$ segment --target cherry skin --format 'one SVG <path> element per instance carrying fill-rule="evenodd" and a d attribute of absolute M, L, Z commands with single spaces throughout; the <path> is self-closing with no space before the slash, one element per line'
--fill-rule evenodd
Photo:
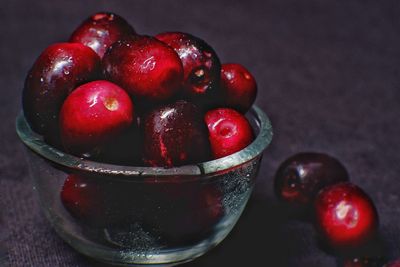
<path fill-rule="evenodd" d="M 126 223 L 128 221 L 136 220 L 141 211 L 140 199 L 143 197 L 140 185 L 132 186 L 131 183 L 125 183 L 120 181 L 114 182 L 108 177 L 99 177 L 101 176 L 88 177 L 76 174 L 71 174 L 66 179 L 62 188 L 60 195 L 62 203 L 70 215 L 84 224 L 91 226 L 103 227 L 107 225 Z"/>
<path fill-rule="evenodd" d="M 257 84 L 252 74 L 243 66 L 239 64 L 231 63 L 229 64 L 222 64 L 221 71 L 221 78 L 220 87 L 225 100 L 225 103 L 227 107 L 233 108 L 243 113 L 247 112 L 255 101 L 257 94 Z"/>
<path fill-rule="evenodd" d="M 208 160 L 210 156 L 210 146 L 207 137 L 207 130 L 202 119 L 202 115 L 199 110 L 194 104 L 181 100 L 171 104 L 158 107 L 145 116 L 143 125 L 144 147 L 144 161 L 147 165 L 152 166 L 170 167 L 201 162 Z"/>
<path fill-rule="evenodd" d="M 114 43 L 119 40 L 132 36 L 136 35 L 135 31 L 129 24 L 126 20 L 119 16 L 113 13 L 100 12 L 92 15 L 84 21 L 82 23 L 72 34 L 69 41 L 75 43 L 80 43 L 91 48 L 102 58 L 108 48 Z"/>
<path fill-rule="evenodd" d="M 184 85 L 183 96 L 187 99 L 195 103 L 200 106 L 217 106 L 222 104 L 222 98 L 220 94 L 218 83 L 219 83 L 221 65 L 218 56 L 211 46 L 201 39 L 190 34 L 178 32 L 168 32 L 164 33 L 160 33 L 154 37 L 165 43 L 174 49 L 178 54 L 183 64 L 184 76 Z"/>
<path fill-rule="evenodd" d="M 219 221 L 223 217 L 222 194 L 217 188 L 210 186 L 199 189 L 195 189 L 189 190 L 179 198 L 172 202 L 173 205 L 168 209 L 168 212 L 161 221 L 161 228 L 165 237 L 177 241 L 195 240 L 203 237 L 204 234 L 212 230 L 212 229 Z"/>
<path fill-rule="evenodd" d="M 137 166 L 143 166 L 142 159 L 143 139 L 142 132 L 136 123 L 132 123 L 132 125 L 118 136 L 118 138 L 114 139 L 107 143 L 98 150 L 96 154 L 92 155 L 92 159 L 97 161 L 120 165 Z"/>
<path fill-rule="evenodd" d="M 220 158 L 234 153 L 246 147 L 253 141 L 254 135 L 251 127 L 247 119 L 241 114 L 233 109 L 225 108 L 219 108 L 207 112 L 205 116 L 205 121 L 208 127 L 209 137 L 212 152 L 214 159 Z"/>
<path fill-rule="evenodd" d="M 324 187 L 349 180 L 349 177 L 346 168 L 336 159 L 326 154 L 311 152 L 302 152 L 294 155 L 285 160 L 279 167 L 275 175 L 274 184 L 275 194 L 283 203 L 287 204 L 287 207 L 301 214 L 309 211 L 312 206 L 316 195 Z"/>
<path fill-rule="evenodd" d="M 61 106 L 68 94 L 81 84 L 96 79 L 100 73 L 100 59 L 96 53 L 91 49 L 79 43 L 57 43 L 46 48 L 34 63 L 26 78 L 23 93 L 23 108 L 26 119 L 34 131 L 44 135 L 46 140 L 58 135 L 58 117 Z"/>
<path fill-rule="evenodd" d="M 224 214 L 222 196 L 222 192 L 213 184 L 208 184 L 200 185 L 196 183 L 186 181 L 181 177 L 161 177 L 152 179 L 150 178 L 145 182 L 148 186 L 147 194 L 153 203 L 147 206 L 147 220 L 152 227 L 164 237 L 173 242 L 184 242 L 203 238 L 206 233 L 210 231 L 222 218 Z"/>
<path fill-rule="evenodd" d="M 106 77 L 126 90 L 133 97 L 141 101 L 159 102 L 169 100 L 181 88 L 183 76 L 183 68 L 179 58 L 172 48 L 154 38 L 142 36 L 127 40 L 119 41 L 112 45 L 103 58 L 103 68 Z"/>
<path fill-rule="evenodd" d="M 80 86 L 69 95 L 62 106 L 60 114 L 60 124 L 61 140 L 66 151 L 79 156 L 89 155 L 94 151 L 111 140 L 117 137 L 132 124 L 133 118 L 133 105 L 130 98 L 126 92 L 115 84 L 102 80 L 88 83 Z"/>
<path fill-rule="evenodd" d="M 355 248 L 364 244 L 370 240 L 375 236 L 378 226 L 378 215 L 375 207 L 372 201 L 366 193 L 360 188 L 355 185 L 348 182 L 344 182 L 327 187 L 321 190 L 315 200 L 315 219 L 316 227 L 325 243 L 332 248 L 338 250 L 342 250 Z"/>
<path fill-rule="evenodd" d="M 67 177 L 62 188 L 61 195 L 60 195 L 62 203 L 69 213 L 75 218 L 89 224 L 95 224 L 104 222 L 105 205 L 104 200 L 105 197 L 102 191 L 100 184 L 92 179 L 88 179 L 78 175 L 72 174 Z"/>

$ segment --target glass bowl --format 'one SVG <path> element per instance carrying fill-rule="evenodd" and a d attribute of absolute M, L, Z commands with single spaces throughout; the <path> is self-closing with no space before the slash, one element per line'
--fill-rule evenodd
<path fill-rule="evenodd" d="M 41 136 L 31 130 L 22 113 L 17 117 L 16 128 L 18 135 L 27 148 L 27 154 L 30 171 L 39 200 L 46 217 L 59 235 L 80 253 L 109 264 L 128 266 L 143 265 L 162 266 L 171 266 L 192 260 L 200 256 L 219 243 L 228 235 L 241 215 L 252 192 L 264 150 L 272 140 L 272 129 L 269 119 L 261 109 L 254 105 L 247 115 L 257 137 L 249 146 L 234 154 L 212 161 L 172 168 L 138 167 L 113 165 L 86 160 L 66 153 L 45 143 Z M 62 201 L 60 196 L 64 186 L 72 188 L 78 198 L 74 200 L 68 196 Z"/>

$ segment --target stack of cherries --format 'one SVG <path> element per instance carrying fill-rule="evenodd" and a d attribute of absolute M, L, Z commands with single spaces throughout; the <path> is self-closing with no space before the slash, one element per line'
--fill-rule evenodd
<path fill-rule="evenodd" d="M 276 173 L 274 186 L 276 195 L 291 214 L 304 219 L 312 218 L 316 229 L 319 234 L 321 244 L 330 251 L 341 256 L 343 260 L 341 266 L 348 267 L 381 267 L 385 264 L 384 253 L 377 234 L 379 223 L 377 210 L 370 197 L 358 186 L 350 182 L 348 172 L 341 162 L 335 158 L 324 153 L 305 152 L 294 155 L 285 160 L 279 167 Z M 400 266 L 400 260 L 384 265 L 388 267 Z"/>
<path fill-rule="evenodd" d="M 244 115 L 255 101 L 257 90 L 255 79 L 247 69 L 239 64 L 222 64 L 213 48 L 201 39 L 190 34 L 179 32 L 160 33 L 152 37 L 138 34 L 126 20 L 113 13 L 96 13 L 84 21 L 72 34 L 68 42 L 53 44 L 46 48 L 34 63 L 26 78 L 23 94 L 23 108 L 26 119 L 33 130 L 42 136 L 46 142 L 76 156 L 96 161 L 122 165 L 161 167 L 167 168 L 202 162 L 227 156 L 248 146 L 254 139 L 252 128 Z M 90 224 L 105 224 L 103 216 L 116 210 L 121 211 L 123 207 L 104 207 L 112 203 L 123 203 L 118 200 L 130 196 L 130 203 L 136 203 L 132 198 L 136 194 L 131 190 L 141 190 L 139 185 L 128 190 L 117 186 L 103 186 L 99 180 L 89 179 L 78 174 L 70 174 L 65 182 L 61 194 L 62 203 L 72 216 Z M 173 203 L 170 213 L 178 213 L 181 205 L 187 210 L 207 210 L 208 214 L 190 214 L 194 221 L 186 225 L 199 224 L 207 218 L 221 218 L 221 194 L 213 188 L 190 189 L 183 188 L 178 192 L 166 192 L 169 198 L 157 201 L 154 208 L 163 202 Z M 176 225 L 175 221 L 169 222 L 164 219 L 164 225 Z M 160 198 L 160 192 L 166 188 L 161 186 L 156 198 Z M 151 196 L 151 192 L 137 194 Z M 186 201 L 172 201 L 180 197 Z M 114 193 L 104 192 L 112 188 Z M 107 199 L 111 197 L 120 199 Z"/>

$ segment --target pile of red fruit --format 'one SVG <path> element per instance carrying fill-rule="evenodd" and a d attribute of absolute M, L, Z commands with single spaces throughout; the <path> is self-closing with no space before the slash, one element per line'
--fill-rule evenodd
<path fill-rule="evenodd" d="M 238 64 L 222 64 L 213 48 L 201 39 L 190 34 L 178 32 L 165 32 L 152 37 L 138 34 L 121 16 L 110 13 L 97 13 L 85 20 L 72 34 L 68 42 L 51 45 L 44 50 L 33 65 L 27 76 L 23 93 L 23 108 L 26 119 L 33 130 L 42 136 L 46 142 L 76 156 L 98 161 L 123 165 L 161 167 L 172 167 L 202 162 L 227 156 L 248 146 L 254 139 L 252 128 L 244 115 L 254 102 L 257 92 L 257 86 L 254 78 L 247 69 Z M 122 197 L 126 188 L 119 188 L 117 193 L 108 193 L 111 187 L 72 173 L 66 180 L 61 195 L 62 202 L 71 215 L 87 222 L 101 222 L 103 215 L 112 213 L 113 207 L 102 207 L 119 200 L 106 198 L 118 195 Z M 186 210 L 199 210 L 205 206 L 219 207 L 220 194 L 213 189 L 191 189 L 185 188 L 185 192 L 174 192 L 168 195 L 181 196 Z M 202 228 L 203 214 L 193 214 L 192 219 Z M 209 217 L 216 217 L 221 211 L 209 209 Z M 177 214 L 182 204 L 169 208 Z M 176 226 L 164 218 L 165 225 Z M 148 192 L 140 195 L 152 195 Z"/>
<path fill-rule="evenodd" d="M 205 161 L 229 155 L 246 147 L 253 139 L 252 129 L 243 114 L 250 108 L 256 98 L 257 86 L 253 76 L 240 64 L 221 64 L 215 51 L 203 40 L 187 33 L 173 32 L 162 33 L 153 37 L 137 34 L 133 28 L 121 17 L 111 13 L 97 13 L 88 18 L 73 32 L 69 42 L 53 44 L 44 50 L 34 64 L 26 79 L 23 95 L 23 107 L 26 118 L 33 130 L 42 135 L 49 144 L 61 146 L 65 151 L 75 155 L 103 161 L 117 161 L 114 154 L 125 154 L 123 164 L 170 167 Z"/>
<path fill-rule="evenodd" d="M 370 197 L 358 186 L 350 182 L 347 170 L 337 159 L 323 153 L 306 152 L 292 155 L 280 165 L 275 175 L 275 194 L 291 213 L 304 219 L 313 218 L 314 224 L 324 247 L 330 251 L 345 258 L 341 266 L 350 267 L 367 267 L 377 266 L 382 267 L 385 262 L 384 252 L 379 241 L 378 232 L 379 221 L 377 211 Z M 398 262 L 394 262 L 385 266 L 400 266 Z"/>

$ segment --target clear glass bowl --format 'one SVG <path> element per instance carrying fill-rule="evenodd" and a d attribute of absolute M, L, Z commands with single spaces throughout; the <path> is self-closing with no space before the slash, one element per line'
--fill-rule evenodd
<path fill-rule="evenodd" d="M 144 265 L 156 265 L 171 266 L 195 259 L 222 241 L 229 233 L 239 218 L 252 192 L 264 149 L 268 146 L 272 138 L 272 128 L 269 120 L 263 111 L 254 105 L 247 115 L 256 134 L 256 139 L 246 148 L 229 156 L 211 161 L 168 169 L 164 168 L 121 166 L 90 161 L 70 155 L 45 143 L 41 136 L 31 130 L 22 113 L 17 117 L 16 124 L 17 133 L 27 148 L 28 162 L 42 209 L 57 233 L 77 251 L 95 259 L 111 264 L 127 266 Z M 66 179 L 71 175 L 80 179 L 83 183 L 74 185 L 88 189 L 80 203 L 69 203 L 83 207 L 90 207 L 88 214 L 74 213 L 63 204 L 60 195 Z"/>

